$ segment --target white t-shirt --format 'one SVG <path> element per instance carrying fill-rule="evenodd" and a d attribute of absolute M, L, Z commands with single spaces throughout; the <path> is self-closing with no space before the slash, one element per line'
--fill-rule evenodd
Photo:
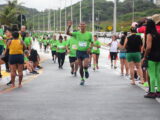
<path fill-rule="evenodd" d="M 118 52 L 118 42 L 116 41 L 112 41 L 110 49 L 110 52 Z"/>

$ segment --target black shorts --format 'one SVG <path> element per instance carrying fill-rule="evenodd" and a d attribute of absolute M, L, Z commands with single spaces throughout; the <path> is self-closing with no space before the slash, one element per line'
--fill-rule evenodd
<path fill-rule="evenodd" d="M 57 55 L 56 51 L 52 51 L 52 56 Z"/>
<path fill-rule="evenodd" d="M 77 57 L 69 57 L 69 59 L 70 63 L 74 63 L 77 59 Z"/>
<path fill-rule="evenodd" d="M 97 53 L 92 53 L 93 56 L 93 54 L 99 56 L 101 54 Z"/>
<path fill-rule="evenodd" d="M 24 64 L 24 55 L 9 55 L 9 64 L 13 65 L 14 64 Z"/>
<path fill-rule="evenodd" d="M 89 58 L 89 53 L 88 55 L 87 51 L 77 51 L 77 58 L 83 60 L 87 58 Z"/>
<path fill-rule="evenodd" d="M 117 54 L 119 53 L 115 52 L 110 52 L 111 61 L 112 60 L 116 60 L 117 58 Z"/>

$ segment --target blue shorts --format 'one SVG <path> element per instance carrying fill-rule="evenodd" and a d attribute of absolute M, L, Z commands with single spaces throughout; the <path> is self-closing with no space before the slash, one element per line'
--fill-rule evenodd
<path fill-rule="evenodd" d="M 126 54 L 127 53 L 124 52 L 120 53 L 120 59 L 126 59 Z"/>
<path fill-rule="evenodd" d="M 77 58 L 83 60 L 87 58 L 89 58 L 89 53 L 88 55 L 87 51 L 77 51 Z"/>
<path fill-rule="evenodd" d="M 16 64 L 24 64 L 24 55 L 20 55 L 22 54 L 18 55 L 9 55 L 9 64 L 13 65 Z"/>

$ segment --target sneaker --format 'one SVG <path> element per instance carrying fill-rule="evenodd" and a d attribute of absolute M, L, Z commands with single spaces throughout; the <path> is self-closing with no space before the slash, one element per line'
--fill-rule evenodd
<path fill-rule="evenodd" d="M 36 71 L 31 72 L 34 74 L 40 74 Z"/>
<path fill-rule="evenodd" d="M 75 78 L 77 75 L 77 73 L 75 71 L 74 74 Z"/>
<path fill-rule="evenodd" d="M 85 71 L 85 78 L 89 78 L 89 72 L 87 71 Z"/>
<path fill-rule="evenodd" d="M 116 65 L 115 67 L 114 65 L 114 69 L 117 69 Z"/>
<path fill-rule="evenodd" d="M 94 71 L 97 69 L 93 68 Z"/>
<path fill-rule="evenodd" d="M 38 69 L 42 69 L 44 67 L 38 66 L 37 67 Z"/>
<path fill-rule="evenodd" d="M 160 92 L 155 93 L 157 94 L 157 98 L 160 98 Z"/>
<path fill-rule="evenodd" d="M 2 78 L 2 74 L 0 74 L 0 78 Z"/>
<path fill-rule="evenodd" d="M 8 86 L 12 84 L 12 81 L 11 81 L 7 83 L 7 87 Z"/>
<path fill-rule="evenodd" d="M 84 78 L 83 81 L 82 79 L 80 85 L 83 86 L 84 86 L 85 82 Z"/>
<path fill-rule="evenodd" d="M 156 93 L 153 93 L 149 92 L 148 94 L 144 95 L 144 98 L 151 98 L 155 99 L 157 97 Z"/>

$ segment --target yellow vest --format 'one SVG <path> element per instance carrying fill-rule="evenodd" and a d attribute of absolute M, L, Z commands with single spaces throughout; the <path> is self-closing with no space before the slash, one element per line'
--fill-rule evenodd
<path fill-rule="evenodd" d="M 23 54 L 23 44 L 22 46 L 21 40 L 11 40 L 11 44 L 9 46 L 9 53 L 10 55 Z"/>

